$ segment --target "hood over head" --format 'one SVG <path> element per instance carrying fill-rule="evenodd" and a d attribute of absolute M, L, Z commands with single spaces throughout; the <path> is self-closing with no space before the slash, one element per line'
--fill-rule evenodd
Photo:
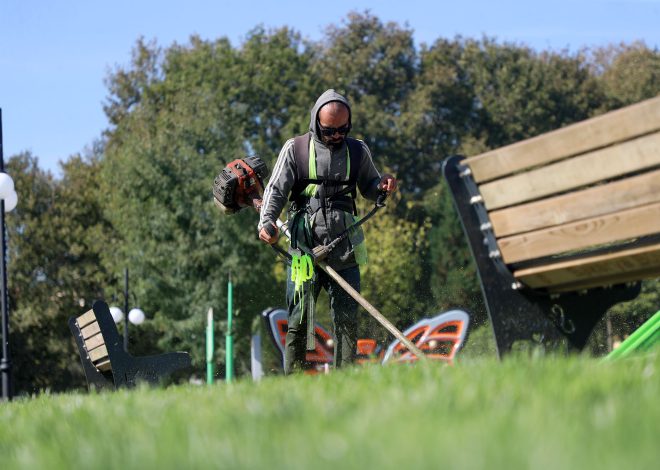
<path fill-rule="evenodd" d="M 351 124 L 352 114 L 350 105 L 347 99 L 342 95 L 338 93 L 333 89 L 328 89 L 318 98 L 311 111 L 311 116 L 309 129 L 316 140 L 322 142 L 320 130 L 318 128 L 318 114 L 321 107 L 330 102 L 336 101 L 344 104 L 348 108 L 349 114 L 349 124 Z"/>

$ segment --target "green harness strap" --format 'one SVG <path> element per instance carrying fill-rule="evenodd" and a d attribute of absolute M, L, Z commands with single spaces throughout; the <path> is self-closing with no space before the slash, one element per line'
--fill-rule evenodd
<path fill-rule="evenodd" d="M 314 142 L 313 138 L 310 138 L 309 147 L 309 155 L 308 166 L 309 179 L 317 179 L 316 159 Z M 316 192 L 318 185 L 316 184 L 309 184 L 305 189 L 302 194 L 308 197 L 313 197 Z M 350 153 L 348 145 L 346 145 L 347 167 L 346 179 L 348 180 L 350 177 Z"/>
<path fill-rule="evenodd" d="M 312 279 L 314 274 L 313 262 L 311 258 L 308 254 L 300 255 L 292 254 L 291 265 L 291 281 L 294 282 L 295 290 L 295 294 L 301 295 L 301 302 L 302 300 L 302 294 L 304 283 Z"/>
<path fill-rule="evenodd" d="M 315 309 L 313 294 L 308 300 L 306 313 L 305 299 L 306 291 L 305 284 L 313 278 L 314 272 L 312 258 L 307 254 L 302 255 L 292 254 L 291 265 L 291 280 L 294 284 L 294 303 L 299 303 L 301 311 L 300 324 L 307 313 L 307 319 L 306 350 L 315 350 L 315 345 L 314 330 L 315 326 L 314 321 L 314 307 Z M 307 289 L 311 286 L 308 284 Z"/>

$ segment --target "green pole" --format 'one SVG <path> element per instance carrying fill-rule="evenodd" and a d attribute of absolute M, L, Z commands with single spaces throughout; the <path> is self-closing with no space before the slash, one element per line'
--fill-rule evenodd
<path fill-rule="evenodd" d="M 231 273 L 229 273 L 228 280 L 228 306 L 227 315 L 228 313 L 226 340 L 226 382 L 231 383 L 233 379 L 233 349 L 232 326 L 233 293 L 233 289 L 231 277 Z"/>
<path fill-rule="evenodd" d="M 214 378 L 214 331 L 213 308 L 211 307 L 208 311 L 207 317 L 206 340 L 206 351 L 207 373 L 207 384 L 213 384 Z"/>

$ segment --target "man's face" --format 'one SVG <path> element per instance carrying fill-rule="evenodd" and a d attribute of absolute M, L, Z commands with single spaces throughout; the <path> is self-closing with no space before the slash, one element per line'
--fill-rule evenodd
<path fill-rule="evenodd" d="M 344 105 L 335 103 L 330 103 L 323 106 L 320 110 L 318 115 L 318 119 L 321 132 L 321 139 L 329 148 L 337 148 L 342 144 L 349 130 L 349 114 L 348 110 Z"/>

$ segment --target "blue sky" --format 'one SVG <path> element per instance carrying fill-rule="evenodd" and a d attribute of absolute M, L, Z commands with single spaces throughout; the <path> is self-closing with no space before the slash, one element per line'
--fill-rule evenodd
<path fill-rule="evenodd" d="M 101 107 L 107 95 L 104 78 L 112 67 L 129 64 L 131 50 L 140 36 L 166 47 L 176 42 L 185 44 L 192 33 L 211 40 L 226 35 L 237 47 L 251 29 L 260 24 L 268 27 L 291 26 L 310 39 L 320 39 L 329 24 L 341 24 L 348 12 L 369 10 L 383 21 L 395 21 L 414 30 L 416 43 L 430 43 L 439 37 L 452 38 L 457 35 L 479 38 L 483 35 L 530 46 L 538 50 L 548 49 L 576 51 L 582 47 L 643 40 L 649 47 L 660 48 L 660 0 L 570 0 L 536 1 L 532 0 L 390 1 L 333 0 L 329 1 L 171 0 L 63 0 L 1 0 L 0 5 L 0 105 L 2 109 L 5 159 L 27 149 L 39 158 L 40 166 L 60 175 L 58 162 L 82 151 L 95 140 L 108 125 Z"/>

